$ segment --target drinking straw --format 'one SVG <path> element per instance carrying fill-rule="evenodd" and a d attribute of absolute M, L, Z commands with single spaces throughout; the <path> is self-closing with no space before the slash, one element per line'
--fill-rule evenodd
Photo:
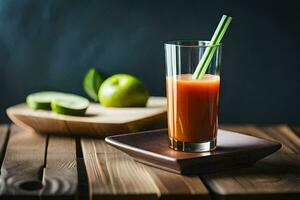
<path fill-rule="evenodd" d="M 225 15 L 223 15 L 219 23 L 209 44 L 206 48 L 204 53 L 199 62 L 193 75 L 193 79 L 201 79 L 205 74 L 213 56 L 217 48 L 217 45 L 219 45 L 232 19 L 232 17 Z"/>

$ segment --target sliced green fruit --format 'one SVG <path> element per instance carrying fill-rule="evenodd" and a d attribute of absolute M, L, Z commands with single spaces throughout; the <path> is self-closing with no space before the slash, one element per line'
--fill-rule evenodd
<path fill-rule="evenodd" d="M 90 98 L 97 102 L 98 100 L 98 92 L 100 87 L 104 80 L 104 76 L 97 71 L 97 70 L 93 68 L 89 70 L 85 76 L 83 82 L 83 86 L 84 90 Z"/>
<path fill-rule="evenodd" d="M 66 94 L 63 96 L 57 97 L 52 100 L 51 103 L 51 107 L 53 111 L 60 114 L 71 115 L 81 116 L 84 115 L 89 105 L 89 100 L 83 97 L 76 95 L 70 94 Z"/>
<path fill-rule="evenodd" d="M 61 114 L 72 115 L 84 115 L 84 114 L 87 109 L 89 105 L 89 100 L 83 97 L 77 95 L 59 92 L 47 91 L 43 92 L 39 92 L 28 95 L 26 99 L 28 106 L 34 109 L 52 110 L 57 113 Z"/>
<path fill-rule="evenodd" d="M 32 108 L 35 109 L 51 110 L 51 102 L 54 97 L 64 95 L 64 93 L 60 92 L 49 91 L 45 91 L 43 92 L 39 92 L 31 94 L 27 96 L 26 101 L 27 105 Z"/>

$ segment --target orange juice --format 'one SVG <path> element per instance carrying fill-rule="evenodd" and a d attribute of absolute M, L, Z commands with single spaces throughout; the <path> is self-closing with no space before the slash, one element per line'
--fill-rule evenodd
<path fill-rule="evenodd" d="M 201 80 L 192 80 L 192 74 L 182 74 L 175 76 L 167 76 L 166 80 L 167 92 L 168 127 L 169 137 L 175 140 L 185 142 L 203 142 L 212 140 L 216 138 L 218 127 L 218 105 L 219 99 L 220 77 L 217 75 L 206 74 Z"/>

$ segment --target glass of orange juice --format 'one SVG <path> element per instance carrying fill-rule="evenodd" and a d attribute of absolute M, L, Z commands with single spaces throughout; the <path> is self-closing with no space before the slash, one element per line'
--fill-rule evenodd
<path fill-rule="evenodd" d="M 180 151 L 197 152 L 211 151 L 216 149 L 218 125 L 218 109 L 219 99 L 220 77 L 221 49 L 221 44 L 210 46 L 208 41 L 173 41 L 165 43 L 166 80 L 168 123 L 169 144 L 170 148 Z M 194 79 L 192 76 L 198 64 L 206 49 L 207 48 L 217 48 L 206 71 L 205 75 L 199 79 Z"/>

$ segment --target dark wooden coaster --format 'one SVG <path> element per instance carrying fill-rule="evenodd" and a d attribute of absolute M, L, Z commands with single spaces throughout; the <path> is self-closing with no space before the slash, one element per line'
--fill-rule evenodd
<path fill-rule="evenodd" d="M 236 168 L 248 166 L 276 151 L 281 148 L 281 144 L 263 139 L 234 132 L 222 130 L 218 130 L 217 145 L 217 149 L 211 152 L 195 153 L 183 152 L 171 150 L 168 145 L 168 138 L 167 129 L 157 130 L 111 136 L 106 138 L 105 141 L 110 144 L 132 156 L 136 161 L 159 168 L 176 173 L 189 175 L 194 174 L 201 174 Z"/>

